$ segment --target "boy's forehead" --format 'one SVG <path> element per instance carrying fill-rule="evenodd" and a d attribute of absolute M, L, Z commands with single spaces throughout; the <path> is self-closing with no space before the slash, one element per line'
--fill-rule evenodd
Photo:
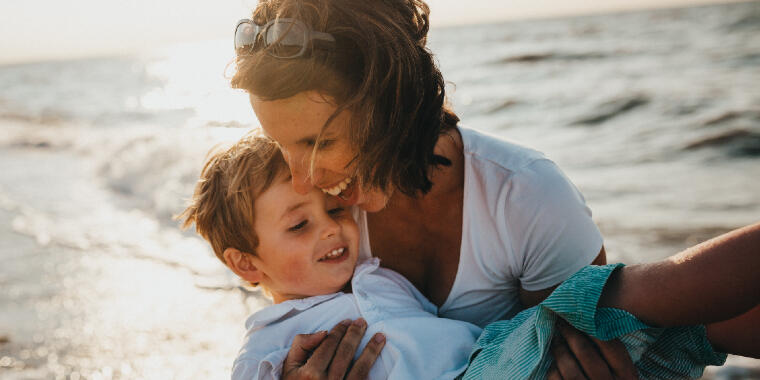
<path fill-rule="evenodd" d="M 295 191 L 290 181 L 291 177 L 289 173 L 286 175 L 281 175 L 276 178 L 268 189 L 262 193 L 256 201 L 256 206 L 261 207 L 262 211 L 267 209 L 268 217 L 272 217 L 279 219 L 283 216 L 302 207 L 306 206 L 314 202 L 318 202 L 323 200 L 328 196 L 316 188 L 312 188 L 312 190 L 306 194 L 301 194 Z"/>
<path fill-rule="evenodd" d="M 282 216 L 295 209 L 297 205 L 301 205 L 308 199 L 303 195 L 296 193 L 289 181 L 285 181 L 284 176 L 278 176 L 268 188 L 257 197 L 255 203 L 257 218 L 261 217 L 262 221 L 267 220 L 275 221 L 280 219 Z"/>

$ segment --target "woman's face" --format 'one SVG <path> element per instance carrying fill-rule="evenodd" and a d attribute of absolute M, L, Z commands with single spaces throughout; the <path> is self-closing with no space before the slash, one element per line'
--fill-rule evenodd
<path fill-rule="evenodd" d="M 343 111 L 331 122 L 330 126 L 323 134 L 313 162 L 311 162 L 314 145 L 325 123 L 337 108 L 329 97 L 313 91 L 299 93 L 289 98 L 267 101 L 261 100 L 254 95 L 250 98 L 253 109 L 266 134 L 278 143 L 291 171 L 293 188 L 299 193 L 306 194 L 314 186 L 329 194 L 339 196 L 347 206 L 356 205 L 369 212 L 379 211 L 385 207 L 389 197 L 380 190 L 363 190 L 357 180 L 351 177 L 353 169 L 350 165 L 355 151 L 347 136 L 351 115 L 349 111 Z"/>

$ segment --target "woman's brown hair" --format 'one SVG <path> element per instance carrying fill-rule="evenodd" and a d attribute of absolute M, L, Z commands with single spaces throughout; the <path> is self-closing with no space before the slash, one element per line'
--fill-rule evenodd
<path fill-rule="evenodd" d="M 332 98 L 338 108 L 324 126 L 323 131 L 340 111 L 349 110 L 352 116 L 351 125 L 347 134 L 355 151 L 351 164 L 364 187 L 388 190 L 393 187 L 408 195 L 426 193 L 432 186 L 430 171 L 434 165 L 451 163 L 443 157 L 434 155 L 433 150 L 440 135 L 456 126 L 459 118 L 445 106 L 445 83 L 432 54 L 425 46 L 429 27 L 429 7 L 419 0 L 261 0 L 253 13 L 253 21 L 260 26 L 276 18 L 296 18 L 317 31 L 329 33 L 335 37 L 335 46 L 327 51 L 314 49 L 310 55 L 294 59 L 279 59 L 268 55 L 266 49 L 237 54 L 236 71 L 231 81 L 233 87 L 240 88 L 265 101 L 287 98 L 305 91 L 316 91 Z"/>

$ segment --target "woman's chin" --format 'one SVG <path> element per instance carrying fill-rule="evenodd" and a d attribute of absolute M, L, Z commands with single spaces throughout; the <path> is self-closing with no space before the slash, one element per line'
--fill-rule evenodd
<path fill-rule="evenodd" d="M 357 201 L 356 205 L 362 209 L 367 212 L 377 212 L 383 210 L 387 206 L 389 198 L 385 195 L 381 193 L 373 192 L 374 193 L 366 194 L 367 196 Z"/>
<path fill-rule="evenodd" d="M 367 212 L 378 212 L 385 208 L 388 204 L 389 196 L 380 191 L 363 191 L 360 186 L 356 186 L 355 182 L 336 196 L 343 207 L 356 206 Z"/>

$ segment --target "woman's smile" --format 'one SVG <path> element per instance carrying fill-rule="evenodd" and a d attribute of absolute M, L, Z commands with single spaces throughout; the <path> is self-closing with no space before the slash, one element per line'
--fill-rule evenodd
<path fill-rule="evenodd" d="M 347 188 L 352 181 L 351 177 L 348 177 L 333 186 L 327 187 L 321 187 L 320 189 L 325 193 L 334 196 L 338 196 L 342 192 L 347 189 Z"/>

